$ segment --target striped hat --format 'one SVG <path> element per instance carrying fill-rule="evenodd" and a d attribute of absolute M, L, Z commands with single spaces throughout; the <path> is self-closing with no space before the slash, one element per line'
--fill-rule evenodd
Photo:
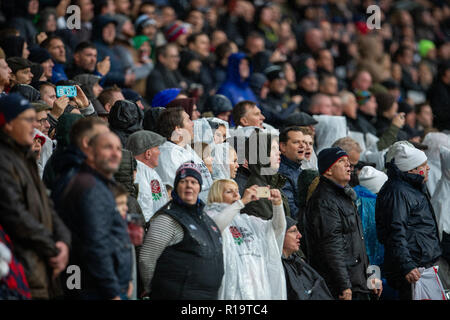
<path fill-rule="evenodd" d="M 182 24 L 178 22 L 174 22 L 174 23 L 167 27 L 164 33 L 166 38 L 168 42 L 173 42 L 181 35 L 187 33 L 187 29 Z"/>

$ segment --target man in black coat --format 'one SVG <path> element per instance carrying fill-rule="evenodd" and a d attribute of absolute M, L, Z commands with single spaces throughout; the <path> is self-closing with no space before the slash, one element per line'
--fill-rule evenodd
<path fill-rule="evenodd" d="M 172 43 L 170 43 L 157 48 L 156 57 L 157 55 L 157 62 L 154 69 L 147 78 L 146 91 L 146 95 L 147 101 L 152 101 L 153 97 L 159 92 L 165 89 L 174 88 L 187 89 L 187 84 L 181 75 L 178 70 L 180 59 L 179 51 L 177 45 Z"/>
<path fill-rule="evenodd" d="M 395 289 L 399 290 L 400 300 L 412 300 L 411 285 L 419 280 L 420 276 L 419 267 L 428 268 L 439 264 L 439 274 L 445 288 L 448 281 L 448 265 L 445 260 L 440 258 L 442 254 L 439 241 L 438 230 L 435 215 L 428 196 L 425 183 L 428 178 L 429 167 L 427 163 L 427 158 L 424 152 L 411 146 L 401 143 L 393 145 L 394 159 L 387 164 L 389 178 L 379 192 L 376 203 L 376 220 L 378 240 L 385 246 L 384 272 L 389 285 Z"/>
<path fill-rule="evenodd" d="M 339 147 L 323 149 L 318 156 L 318 164 L 321 177 L 318 185 L 307 205 L 304 218 L 305 234 L 309 263 L 325 280 L 333 296 L 342 300 L 370 300 L 372 297 L 367 285 L 367 275 L 368 259 L 365 246 L 361 222 L 354 202 L 356 195 L 348 184 L 351 176 L 351 169 L 347 153 Z M 373 291 L 379 296 L 382 290 L 381 282 L 379 280 Z"/>
<path fill-rule="evenodd" d="M 446 62 L 439 66 L 438 75 L 427 93 L 427 96 L 434 115 L 434 123 L 436 127 L 440 130 L 450 130 L 450 62 Z"/>

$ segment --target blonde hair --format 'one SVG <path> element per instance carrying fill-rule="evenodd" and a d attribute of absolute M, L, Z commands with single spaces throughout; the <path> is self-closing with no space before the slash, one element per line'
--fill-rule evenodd
<path fill-rule="evenodd" d="M 209 190 L 208 199 L 208 204 L 216 202 L 220 203 L 223 202 L 223 192 L 226 184 L 232 184 L 238 187 L 238 185 L 234 180 L 228 179 L 220 179 L 215 181 L 214 182 Z"/>

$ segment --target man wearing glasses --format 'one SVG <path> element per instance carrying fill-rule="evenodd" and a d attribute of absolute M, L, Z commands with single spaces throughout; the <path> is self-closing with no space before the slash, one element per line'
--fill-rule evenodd
<path fill-rule="evenodd" d="M 57 295 L 57 276 L 64 270 L 67 265 L 71 240 L 70 233 L 64 224 L 56 214 L 48 198 L 45 187 L 38 175 L 35 158 L 30 149 L 35 136 L 36 112 L 29 102 L 19 94 L 14 93 L 0 98 L 0 213 L 0 223 L 9 235 L 14 245 L 14 254 L 24 266 L 26 276 L 33 299 L 48 299 Z"/>

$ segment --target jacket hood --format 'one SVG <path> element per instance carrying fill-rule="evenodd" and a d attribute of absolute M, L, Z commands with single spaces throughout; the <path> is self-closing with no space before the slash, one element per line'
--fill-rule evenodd
<path fill-rule="evenodd" d="M 86 94 L 87 98 L 91 100 L 95 98 L 95 96 L 93 90 L 94 85 L 100 81 L 101 77 L 91 74 L 79 74 L 72 79 L 76 81 L 80 84 L 81 88 L 85 94 Z"/>
<path fill-rule="evenodd" d="M 441 146 L 440 149 L 441 168 L 442 172 L 442 179 L 447 178 L 445 179 L 450 180 L 450 148 L 443 146 Z"/>
<path fill-rule="evenodd" d="M 70 143 L 70 139 L 69 137 L 70 131 L 74 123 L 78 120 L 84 117 L 83 116 L 78 114 L 65 113 L 59 117 L 56 127 L 55 139 L 57 140 L 58 144 L 57 143 L 58 148 L 62 148 L 63 149 L 69 145 Z"/>
<path fill-rule="evenodd" d="M 261 178 L 261 179 L 269 184 L 272 182 L 272 176 L 276 174 L 274 170 L 270 168 L 270 163 L 269 163 L 271 147 L 273 139 L 278 139 L 277 136 L 262 132 L 258 130 L 255 130 L 246 141 L 246 158 L 249 162 L 248 167 L 251 174 Z"/>
<path fill-rule="evenodd" d="M 130 101 L 126 100 L 120 100 L 115 103 L 111 109 L 109 115 L 109 122 L 111 129 L 114 129 L 114 131 L 120 131 L 126 133 L 132 133 L 138 131 L 142 129 L 143 115 L 143 111 L 134 103 Z"/>
<path fill-rule="evenodd" d="M 425 184 L 423 184 L 424 177 L 420 176 L 422 175 L 407 173 L 408 172 L 403 172 L 396 166 L 394 162 L 395 161 L 394 159 L 390 162 L 386 164 L 387 170 L 387 174 L 389 178 L 388 181 L 391 180 L 400 180 L 405 182 L 409 184 L 413 187 L 417 189 L 419 189 L 423 191 L 425 187 Z"/>
<path fill-rule="evenodd" d="M 245 54 L 240 52 L 231 55 L 228 59 L 227 73 L 226 82 L 231 82 L 237 85 L 242 86 L 247 86 L 248 84 L 249 79 L 252 73 L 252 69 L 251 62 L 250 65 L 250 72 L 249 76 L 246 80 L 242 82 L 241 77 L 239 71 L 239 65 L 242 59 L 248 59 L 249 61 L 250 63 L 250 58 Z"/>
<path fill-rule="evenodd" d="M 31 102 L 34 102 L 40 99 L 40 92 L 30 85 L 24 84 L 16 84 L 15 86 L 11 88 L 10 93 L 16 92 L 19 93 L 25 98 Z"/>
<path fill-rule="evenodd" d="M 6 57 L 6 58 L 13 57 L 21 57 L 25 40 L 23 37 L 19 36 L 7 36 L 7 37 L 0 39 L 0 47 L 4 50 Z"/>
<path fill-rule="evenodd" d="M 117 22 L 112 16 L 108 15 L 101 15 L 96 17 L 93 23 L 92 34 L 92 40 L 104 43 L 102 35 L 102 32 L 105 26 L 110 23 L 114 23 L 116 27 L 117 26 Z"/>

